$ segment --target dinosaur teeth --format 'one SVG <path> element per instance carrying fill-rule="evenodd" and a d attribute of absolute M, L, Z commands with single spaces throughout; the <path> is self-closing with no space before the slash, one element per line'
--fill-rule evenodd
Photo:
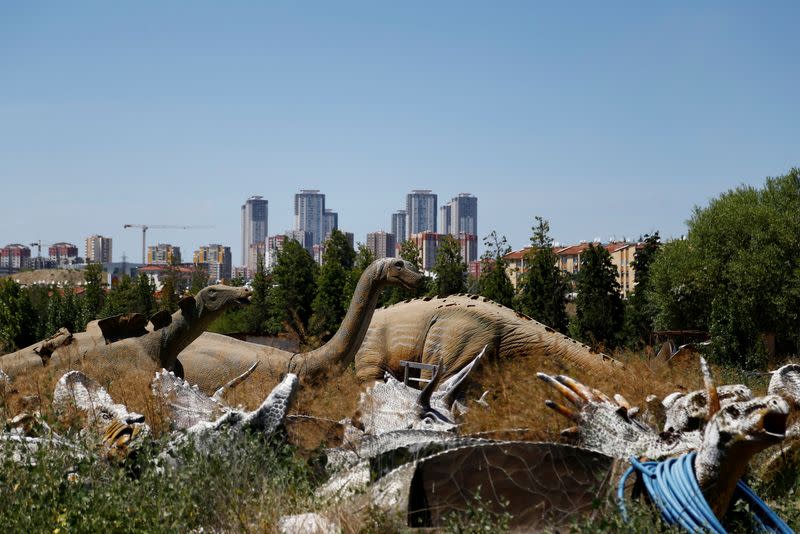
<path fill-rule="evenodd" d="M 782 438 L 785 437 L 788 414 L 772 412 L 765 414 L 762 420 L 762 429 L 768 435 Z"/>

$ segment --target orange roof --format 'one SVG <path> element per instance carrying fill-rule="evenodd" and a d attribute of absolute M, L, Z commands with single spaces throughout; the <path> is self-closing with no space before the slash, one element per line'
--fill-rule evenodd
<path fill-rule="evenodd" d="M 523 258 L 528 252 L 532 250 L 533 247 L 526 247 L 521 249 L 511 252 L 503 256 L 503 260 L 519 260 Z"/>

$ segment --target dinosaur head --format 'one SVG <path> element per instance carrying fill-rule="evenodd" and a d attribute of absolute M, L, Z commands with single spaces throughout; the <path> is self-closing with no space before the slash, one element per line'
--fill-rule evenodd
<path fill-rule="evenodd" d="M 407 289 L 415 289 L 421 282 L 423 277 L 411 263 L 402 259 L 394 258 L 385 258 L 374 262 L 376 269 L 376 280 L 391 285 L 399 285 Z"/>
<path fill-rule="evenodd" d="M 459 394 L 470 374 L 479 364 L 486 350 L 485 346 L 483 351 L 458 373 L 443 381 L 445 370 L 441 362 L 431 381 L 421 391 L 408 386 L 394 378 L 390 373 L 386 373 L 383 382 L 379 381 L 362 393 L 358 405 L 359 419 L 365 434 L 380 434 L 391 431 L 411 429 L 455 432 L 458 427 L 453 409 L 457 404 Z"/>
<path fill-rule="evenodd" d="M 671 430 L 679 432 L 698 430 L 704 426 L 709 417 L 709 396 L 707 390 L 699 390 L 688 393 L 673 392 L 663 400 L 662 404 L 665 408 L 666 418 L 663 430 L 667 431 Z M 731 403 L 745 401 L 752 399 L 752 392 L 743 384 L 719 386 L 717 389 L 720 405 L 725 406 Z"/>
<path fill-rule="evenodd" d="M 248 287 L 237 287 L 222 285 L 213 285 L 207 287 L 202 290 L 194 297 L 187 297 L 180 302 L 181 308 L 185 315 L 188 313 L 201 317 L 209 315 L 215 316 L 232 307 L 249 304 L 252 292 Z"/>
<path fill-rule="evenodd" d="M 737 482 L 743 475 L 751 458 L 757 453 L 771 446 L 779 443 L 785 438 L 789 411 L 789 403 L 774 394 L 746 401 L 734 402 L 723 407 L 713 415 L 704 430 L 702 443 L 698 449 L 695 461 L 695 472 L 699 486 L 715 513 L 720 517 L 724 514 L 728 507 Z"/>
<path fill-rule="evenodd" d="M 796 364 L 789 364 L 783 366 L 775 371 L 771 372 L 772 376 L 768 388 L 769 394 L 781 396 L 785 400 L 794 408 L 800 408 L 800 365 Z"/>

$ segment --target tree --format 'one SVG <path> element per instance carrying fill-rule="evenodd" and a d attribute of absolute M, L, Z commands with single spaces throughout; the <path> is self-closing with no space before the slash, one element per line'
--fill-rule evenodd
<path fill-rule="evenodd" d="M 4 277 L 0 282 L 0 351 L 12 351 L 36 342 L 37 330 L 38 319 L 26 291 L 14 280 Z"/>
<path fill-rule="evenodd" d="M 442 239 L 437 250 L 436 259 L 433 269 L 432 269 L 436 276 L 429 294 L 441 296 L 445 296 L 466 291 L 466 270 L 459 243 L 453 236 L 445 235 Z"/>
<path fill-rule="evenodd" d="M 209 284 L 209 276 L 207 270 L 199 264 L 195 264 L 192 270 L 190 286 L 190 292 L 192 295 L 196 295 Z"/>
<path fill-rule="evenodd" d="M 271 333 L 275 334 L 283 330 L 288 329 L 298 334 L 302 341 L 308 329 L 308 323 L 312 313 L 312 305 L 316 292 L 316 279 L 318 268 L 310 254 L 295 240 L 287 240 L 277 255 L 276 263 L 272 270 L 272 287 L 270 291 L 270 307 L 271 311 L 268 326 Z"/>
<path fill-rule="evenodd" d="M 346 312 L 350 297 L 346 292 L 348 282 L 354 263 L 356 254 L 350 246 L 345 235 L 340 230 L 333 230 L 325 245 L 325 251 L 323 257 L 323 264 L 319 273 L 316 295 L 313 302 L 313 315 L 311 321 L 311 331 L 323 339 L 329 338 L 338 328 Z"/>
<path fill-rule="evenodd" d="M 580 339 L 597 348 L 613 348 L 617 346 L 620 337 L 624 310 L 615 268 L 611 260 L 610 254 L 601 244 L 591 244 L 581 255 L 581 265 L 577 278 L 576 319 L 573 333 Z"/>
<path fill-rule="evenodd" d="M 128 309 L 129 311 L 143 314 L 149 316 L 155 312 L 157 307 L 155 296 L 155 285 L 152 279 L 144 273 L 139 273 L 135 283 L 131 289 L 130 303 Z"/>
<path fill-rule="evenodd" d="M 264 259 L 263 255 L 259 253 L 257 257 L 257 265 L 256 272 L 253 278 L 252 285 L 253 291 L 250 304 L 246 309 L 245 316 L 245 329 L 251 333 L 266 333 L 268 329 L 267 325 L 270 317 L 269 295 L 270 287 L 270 281 L 265 270 Z M 230 310 L 234 312 L 239 310 Z"/>
<path fill-rule="evenodd" d="M 657 231 L 652 235 L 645 235 L 641 247 L 637 248 L 631 265 L 635 274 L 635 285 L 632 293 L 628 299 L 625 312 L 625 335 L 627 345 L 633 349 L 639 349 L 648 343 L 652 333 L 655 316 L 655 311 L 647 298 L 647 293 L 650 289 L 650 267 L 661 246 L 659 233 Z"/>
<path fill-rule="evenodd" d="M 568 284 L 564 274 L 558 266 L 558 257 L 552 249 L 553 240 L 549 237 L 550 223 L 539 216 L 535 216 L 536 225 L 532 227 L 531 248 L 526 254 L 524 259 L 528 269 L 521 275 L 520 290 L 515 303 L 515 309 L 563 333 L 567 332 L 568 321 L 566 311 L 566 297 Z"/>
<path fill-rule="evenodd" d="M 688 235 L 686 240 L 666 244 L 658 254 L 651 267 L 651 287 L 649 298 L 656 309 L 656 327 L 663 329 L 696 328 L 708 330 L 712 343 L 712 354 L 717 360 L 750 368 L 763 366 L 769 353 L 790 354 L 800 352 L 800 169 L 794 167 L 785 176 L 767 178 L 762 188 L 742 186 L 719 195 L 705 207 L 696 207 L 688 224 Z"/>
<path fill-rule="evenodd" d="M 163 272 L 162 277 L 162 285 L 160 293 L 159 306 L 161 310 L 165 310 L 171 313 L 175 312 L 178 308 L 178 294 L 180 290 L 178 278 L 179 274 L 178 266 L 175 262 L 174 256 L 170 256 L 170 260 Z"/>
<path fill-rule="evenodd" d="M 477 286 L 478 293 L 483 296 L 508 307 L 512 307 L 514 295 L 514 288 L 507 272 L 507 262 L 502 258 L 512 250 L 507 243 L 506 237 L 499 238 L 495 230 L 483 239 L 486 250 L 481 259 L 481 274 Z"/>
<path fill-rule="evenodd" d="M 348 275 L 345 291 L 346 300 L 345 309 L 349 307 L 350 302 L 357 286 L 359 280 L 362 274 L 375 260 L 374 255 L 370 249 L 366 247 L 363 243 L 359 243 L 355 255 L 355 259 L 353 263 L 353 267 Z"/>
<path fill-rule="evenodd" d="M 86 268 L 84 272 L 85 284 L 85 290 L 83 298 L 83 316 L 82 320 L 84 329 L 88 322 L 97 318 L 103 306 L 104 298 L 102 279 L 103 273 L 102 264 L 98 263 L 90 263 Z"/>

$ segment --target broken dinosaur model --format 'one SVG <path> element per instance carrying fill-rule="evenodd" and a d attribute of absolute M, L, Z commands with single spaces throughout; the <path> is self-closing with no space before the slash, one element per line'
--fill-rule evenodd
<path fill-rule="evenodd" d="M 64 328 L 48 339 L 10 354 L 0 357 L 0 368 L 12 379 L 17 375 L 42 366 L 65 367 L 87 360 L 103 365 L 118 366 L 122 370 L 133 367 L 159 369 L 163 368 L 183 374 L 177 355 L 198 336 L 218 317 L 229 308 L 249 302 L 251 292 L 248 288 L 214 285 L 203 289 L 195 296 L 183 297 L 179 302 L 180 309 L 171 315 L 166 312 L 159 312 L 149 319 L 140 314 L 125 314 L 90 322 L 85 332 L 72 334 Z"/>

